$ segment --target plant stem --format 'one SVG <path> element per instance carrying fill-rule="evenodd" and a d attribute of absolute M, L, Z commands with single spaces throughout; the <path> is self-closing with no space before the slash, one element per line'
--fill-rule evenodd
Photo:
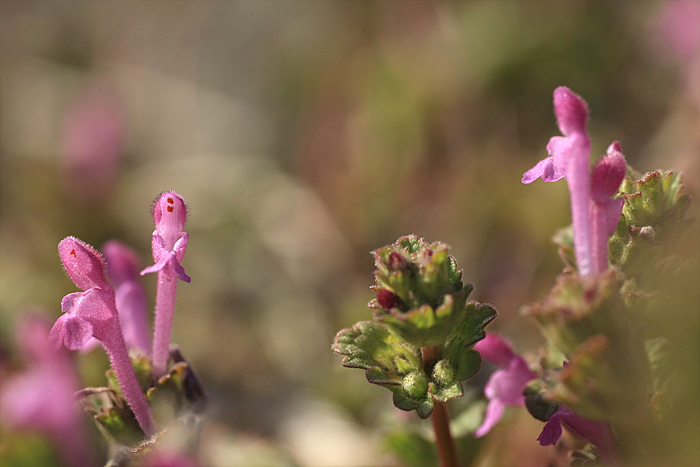
<path fill-rule="evenodd" d="M 449 427 L 449 419 L 446 404 L 442 402 L 435 401 L 433 413 L 431 419 L 436 437 L 436 444 L 441 467 L 458 467 L 458 462 L 452 436 Z"/>
<path fill-rule="evenodd" d="M 117 335 L 115 332 L 112 336 L 101 340 L 108 353 L 113 368 L 115 372 L 125 398 L 140 425 L 148 438 L 156 432 L 156 425 L 149 406 L 139 384 L 132 366 L 124 340 L 120 330 Z"/>
<path fill-rule="evenodd" d="M 446 404 L 439 401 L 434 401 L 433 410 L 431 419 L 436 438 L 436 445 L 441 467 L 458 467 L 458 463 L 453 440 L 449 427 L 449 419 Z M 431 375 L 434 367 L 440 358 L 440 350 L 438 346 L 426 346 L 421 348 L 423 363 L 423 368 L 426 375 Z"/>

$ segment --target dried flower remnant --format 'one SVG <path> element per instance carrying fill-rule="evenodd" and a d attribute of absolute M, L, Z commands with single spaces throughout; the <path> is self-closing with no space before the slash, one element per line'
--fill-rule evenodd
<path fill-rule="evenodd" d="M 151 412 L 134 373 L 121 329 L 113 289 L 106 281 L 103 259 L 94 248 L 74 237 L 67 237 L 59 243 L 59 254 L 66 271 L 75 284 L 84 291 L 69 294 L 64 297 L 61 304 L 63 315 L 56 321 L 49 335 L 50 339 L 58 349 L 62 343 L 71 350 L 81 349 L 93 337 L 99 340 L 107 351 L 125 397 L 145 434 L 149 437 L 155 430 L 155 424 Z"/>
<path fill-rule="evenodd" d="M 169 191 L 160 195 L 153 204 L 153 215 L 156 228 L 153 233 L 152 240 L 152 251 L 155 264 L 141 271 L 141 275 L 153 272 L 158 272 L 158 281 L 156 301 L 153 347 L 153 368 L 155 376 L 161 376 L 166 373 L 168 365 L 170 340 L 172 331 L 177 285 L 177 278 L 188 283 L 192 280 L 186 273 L 181 264 L 187 246 L 188 234 L 183 230 L 187 215 L 187 209 L 183 198 L 175 192 Z"/>

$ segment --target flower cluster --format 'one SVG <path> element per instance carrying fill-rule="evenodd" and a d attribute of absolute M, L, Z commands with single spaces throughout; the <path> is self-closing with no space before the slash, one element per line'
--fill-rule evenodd
<path fill-rule="evenodd" d="M 32 365 L 27 373 L 10 381 L 0 394 L 0 403 L 13 425 L 33 427 L 54 439 L 68 466 L 90 466 L 85 434 L 74 410 L 74 400 L 78 400 L 98 424 L 110 443 L 127 446 L 128 456 L 152 466 L 152 459 L 187 455 L 152 449 L 162 433 L 181 425 L 172 422 L 187 412 L 198 414 L 206 397 L 190 366 L 170 342 L 177 280 L 191 281 L 181 264 L 186 250 L 188 235 L 183 231 L 187 212 L 184 198 L 169 190 L 157 197 L 153 209 L 155 228 L 152 239 L 154 265 L 143 269 L 140 274 L 158 272 L 155 326 L 152 347 L 149 333 L 145 290 L 139 281 L 139 261 L 135 251 L 114 239 L 103 246 L 104 257 L 93 247 L 74 237 L 64 238 L 57 247 L 66 273 L 80 290 L 65 296 L 61 302 L 62 314 L 51 328 L 39 320 L 28 321 L 22 341 Z M 112 369 L 107 372 L 108 387 L 79 389 L 77 374 L 65 349 L 84 350 L 92 348 L 98 342 L 108 354 Z M 158 407 L 156 417 L 150 406 Z M 190 430 L 189 434 L 196 436 L 196 430 Z"/>

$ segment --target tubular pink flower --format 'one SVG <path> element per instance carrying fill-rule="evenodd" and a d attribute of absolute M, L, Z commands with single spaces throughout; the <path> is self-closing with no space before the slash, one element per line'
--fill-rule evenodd
<path fill-rule="evenodd" d="M 614 232 L 619 222 L 624 202 L 623 198 L 611 199 L 617 193 L 626 173 L 626 162 L 621 150 L 620 142 L 614 142 L 608 149 L 607 154 L 594 166 L 591 176 L 591 196 L 590 209 L 591 231 L 591 245 L 593 261 L 593 274 L 598 275 L 608 269 L 608 239 Z"/>
<path fill-rule="evenodd" d="M 147 314 L 146 293 L 139 280 L 140 261 L 135 251 L 117 240 L 111 240 L 104 245 L 102 249 L 107 261 L 107 274 L 115 289 L 116 303 L 122 329 L 128 347 L 138 349 L 147 355 L 151 353 Z"/>
<path fill-rule="evenodd" d="M 171 336 L 178 279 L 189 283 L 191 279 L 180 264 L 184 256 L 189 235 L 183 231 L 187 215 L 186 205 L 182 196 L 171 190 L 160 195 L 153 204 L 153 215 L 156 229 L 153 233 L 152 242 L 153 257 L 155 264 L 141 271 L 141 275 L 157 271 L 158 275 L 153 346 L 152 358 L 154 374 L 159 377 L 167 373 L 170 340 Z"/>
<path fill-rule="evenodd" d="M 100 341 L 107 351 L 124 395 L 145 434 L 149 436 L 155 432 L 155 424 L 151 412 L 134 373 L 121 329 L 113 290 L 106 280 L 103 259 L 95 249 L 74 237 L 67 237 L 59 243 L 58 250 L 66 271 L 77 286 L 85 291 L 66 295 L 62 301 L 61 306 L 64 313 L 55 323 L 49 334 L 49 338 L 57 349 L 63 344 L 71 350 L 80 349 L 93 337 Z"/>
<path fill-rule="evenodd" d="M 586 128 L 589 112 L 587 105 L 583 99 L 566 87 L 557 87 L 554 92 L 554 111 L 563 137 L 556 136 L 551 138 L 547 146 L 547 150 L 550 156 L 525 173 L 522 180 L 523 183 L 530 183 L 540 177 L 545 181 L 555 181 L 564 176 L 567 181 L 570 194 L 575 252 L 579 272 L 583 277 L 592 273 L 592 264 L 590 240 L 589 204 L 590 184 L 589 179 L 590 141 L 586 132 Z"/>
<path fill-rule="evenodd" d="M 572 432 L 596 446 L 606 464 L 607 465 L 619 465 L 619 455 L 615 439 L 610 424 L 604 421 L 586 419 L 563 405 L 560 405 L 558 410 L 545 424 L 538 440 L 542 446 L 552 445 L 556 444 L 562 433 L 562 423 Z"/>
<path fill-rule="evenodd" d="M 590 140 L 586 132 L 586 128 L 589 112 L 587 105 L 583 99 L 566 87 L 560 87 L 554 90 L 554 109 L 560 130 L 564 136 L 551 137 L 546 149 L 550 156 L 539 162 L 523 175 L 522 182 L 528 184 L 541 177 L 546 183 L 556 181 L 563 177 L 567 180 L 570 195 L 574 241 L 574 250 L 580 276 L 598 275 L 607 268 L 607 243 L 619 220 L 623 201 L 610 199 L 617 191 L 625 173 L 626 164 L 617 142 L 611 145 L 606 156 L 596 165 L 592 174 L 589 169 L 590 161 Z"/>
<path fill-rule="evenodd" d="M 29 315 L 18 326 L 18 343 L 26 358 L 28 365 L 27 372 L 4 381 L 0 393 L 0 414 L 5 422 L 18 429 L 27 429 L 41 432 L 52 439 L 59 451 L 66 465 L 74 467 L 87 467 L 92 465 L 86 440 L 86 434 L 79 409 L 75 404 L 73 395 L 79 388 L 78 376 L 74 363 L 66 350 L 56 352 L 48 340 L 48 336 L 51 325 L 42 315 Z"/>
<path fill-rule="evenodd" d="M 515 353 L 509 343 L 496 334 L 488 334 L 485 338 L 475 344 L 474 349 L 478 351 L 484 359 L 503 367 L 492 374 L 484 390 L 486 396 L 489 400 L 484 421 L 475 433 L 475 437 L 481 437 L 488 433 L 498 422 L 502 417 L 506 406 L 525 406 L 525 399 L 523 392 L 528 382 L 537 376 L 529 369 L 524 359 Z"/>

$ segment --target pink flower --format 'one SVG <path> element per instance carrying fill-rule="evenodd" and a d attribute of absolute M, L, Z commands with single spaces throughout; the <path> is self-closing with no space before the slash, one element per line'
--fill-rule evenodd
<path fill-rule="evenodd" d="M 31 315 L 25 317 L 17 328 L 18 343 L 28 363 L 28 370 L 3 382 L 0 398 L 0 413 L 5 422 L 16 428 L 33 430 L 46 434 L 54 441 L 66 465 L 74 467 L 87 467 L 91 464 L 86 441 L 86 434 L 80 412 L 74 401 L 73 395 L 79 388 L 77 371 L 69 354 L 64 350 L 55 351 L 48 339 L 51 324 L 43 316 Z"/>
<path fill-rule="evenodd" d="M 547 146 L 550 157 L 543 159 L 523 175 L 522 182 L 528 184 L 541 177 L 545 182 L 552 182 L 564 177 L 569 187 L 574 237 L 574 248 L 579 274 L 583 276 L 597 275 L 607 269 L 607 242 L 614 229 L 611 225 L 617 225 L 622 207 L 622 201 L 609 199 L 616 194 L 626 170 L 626 164 L 617 142 L 611 145 L 606 156 L 595 167 L 592 175 L 589 168 L 590 160 L 590 140 L 586 132 L 589 111 L 586 102 L 579 96 L 566 87 L 560 87 L 554 90 L 554 109 L 561 132 L 565 136 L 556 136 L 551 138 Z"/>
<path fill-rule="evenodd" d="M 104 245 L 102 249 L 107 261 L 107 274 L 115 289 L 115 297 L 122 330 L 128 347 L 139 349 L 147 355 L 151 353 L 147 312 L 146 291 L 139 281 L 140 262 L 135 251 L 117 240 L 111 240 Z"/>
<path fill-rule="evenodd" d="M 614 232 L 619 222 L 624 202 L 622 197 L 613 199 L 626 175 L 626 162 L 621 150 L 620 142 L 615 142 L 608 147 L 607 155 L 600 159 L 594 167 L 591 176 L 591 200 L 590 204 L 591 238 L 591 246 L 593 273 L 597 275 L 608 269 L 608 239 Z"/>
<path fill-rule="evenodd" d="M 125 133 L 121 109 L 113 97 L 102 90 L 91 89 L 72 104 L 65 117 L 62 150 L 62 163 L 65 173 L 67 186 L 76 194 L 89 201 L 106 195 L 116 179 L 118 167 L 122 154 Z"/>
<path fill-rule="evenodd" d="M 63 344 L 71 350 L 81 349 L 93 337 L 100 341 L 107 351 L 125 397 L 145 434 L 149 437 L 155 430 L 155 424 L 150 410 L 134 373 L 121 329 L 113 289 L 106 281 L 103 259 L 95 249 L 74 237 L 67 237 L 59 243 L 58 250 L 65 269 L 72 280 L 83 292 L 72 293 L 65 296 L 61 303 L 63 314 L 56 322 L 50 332 L 49 338 L 57 349 Z"/>
<path fill-rule="evenodd" d="M 619 461 L 619 457 L 615 440 L 610 424 L 604 421 L 594 420 L 587 419 L 577 414 L 567 407 L 560 405 L 558 410 L 545 424 L 538 440 L 542 446 L 552 445 L 556 444 L 562 433 L 562 423 L 575 434 L 585 439 L 597 448 L 607 465 L 616 465 Z"/>
<path fill-rule="evenodd" d="M 191 279 L 180 264 L 184 256 L 189 235 L 183 230 L 187 215 L 187 209 L 183 197 L 172 191 L 161 193 L 154 203 L 153 208 L 153 215 L 156 228 L 152 237 L 152 251 L 155 264 L 141 271 L 141 275 L 153 272 L 158 272 L 158 283 L 156 299 L 155 320 L 153 346 L 153 371 L 156 376 L 162 376 L 167 372 L 169 356 L 169 348 L 173 322 L 177 284 L 177 278 L 189 283 Z"/>
<path fill-rule="evenodd" d="M 475 344 L 474 349 L 480 352 L 482 358 L 503 367 L 493 373 L 485 387 L 484 392 L 489 401 L 486 411 L 485 420 L 475 433 L 475 437 L 481 437 L 488 433 L 502 418 L 506 406 L 525 406 L 523 391 L 528 382 L 536 377 L 522 357 L 514 353 L 511 346 L 499 336 L 494 334 L 487 334 L 485 338 Z"/>

